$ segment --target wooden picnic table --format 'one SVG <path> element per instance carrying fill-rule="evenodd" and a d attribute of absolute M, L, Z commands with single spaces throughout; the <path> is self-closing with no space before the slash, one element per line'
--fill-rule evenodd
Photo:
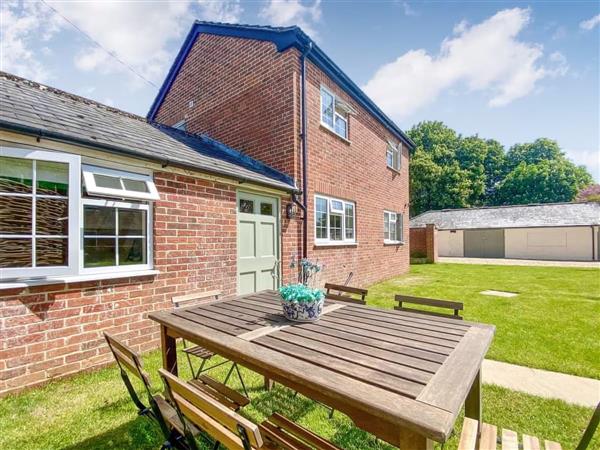
<path fill-rule="evenodd" d="M 481 420 L 481 363 L 493 338 L 494 326 L 440 317 L 327 301 L 319 321 L 312 323 L 291 322 L 284 319 L 276 290 L 257 293 L 185 308 L 152 313 L 148 316 L 160 324 L 164 368 L 177 375 L 176 338 L 182 338 L 207 348 L 260 374 L 348 415 L 357 426 L 402 449 L 418 450 L 431 448 L 433 440 L 443 443 L 448 438 L 463 404 L 468 417 Z"/>

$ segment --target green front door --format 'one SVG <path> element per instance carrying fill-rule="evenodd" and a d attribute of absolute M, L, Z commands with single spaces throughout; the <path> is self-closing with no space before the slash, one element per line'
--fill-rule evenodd
<path fill-rule="evenodd" d="M 278 202 L 277 198 L 242 192 L 238 192 L 237 221 L 238 237 L 237 241 L 238 255 L 238 293 L 242 295 L 266 289 L 277 289 L 276 266 L 279 252 L 278 229 Z"/>

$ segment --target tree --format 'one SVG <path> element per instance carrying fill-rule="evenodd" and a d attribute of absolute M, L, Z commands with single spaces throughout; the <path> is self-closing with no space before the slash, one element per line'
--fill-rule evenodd
<path fill-rule="evenodd" d="M 567 202 L 572 201 L 580 190 L 592 182 L 591 177 L 584 167 L 578 167 L 565 158 L 550 160 L 543 160 L 537 163 L 529 164 L 522 162 L 504 178 L 497 190 L 495 197 L 495 203 L 500 205 L 557 202 Z"/>
<path fill-rule="evenodd" d="M 556 141 L 545 138 L 540 138 L 531 143 L 515 144 L 507 153 L 499 142 L 490 139 L 486 140 L 476 136 L 463 137 L 440 121 L 431 121 L 418 123 L 407 133 L 417 146 L 411 150 L 410 183 L 411 200 L 410 211 L 413 216 L 432 209 L 438 209 L 494 205 L 572 201 L 580 190 L 592 183 L 592 178 L 584 167 L 579 167 L 568 160 Z"/>
<path fill-rule="evenodd" d="M 583 189 L 577 194 L 575 201 L 580 202 L 600 202 L 600 184 L 595 184 Z"/>

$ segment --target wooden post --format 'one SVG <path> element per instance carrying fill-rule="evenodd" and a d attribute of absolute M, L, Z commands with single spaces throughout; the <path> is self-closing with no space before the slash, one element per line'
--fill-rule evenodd
<path fill-rule="evenodd" d="M 163 368 L 168 371 L 175 375 L 178 375 L 177 359 L 176 346 L 176 339 L 168 335 L 168 328 L 161 324 L 161 345 L 163 364 Z"/>
<path fill-rule="evenodd" d="M 465 404 L 465 416 L 476 420 L 480 423 L 482 422 L 481 385 L 481 368 L 477 374 L 474 380 L 466 399 Z"/>
<path fill-rule="evenodd" d="M 400 428 L 399 431 L 399 446 L 400 450 L 433 450 L 433 441 L 429 440 L 424 436 L 418 434 L 411 430 L 404 428 Z"/>
<path fill-rule="evenodd" d="M 274 381 L 269 378 L 265 376 L 264 379 L 264 388 L 268 391 L 270 391 L 273 387 Z"/>

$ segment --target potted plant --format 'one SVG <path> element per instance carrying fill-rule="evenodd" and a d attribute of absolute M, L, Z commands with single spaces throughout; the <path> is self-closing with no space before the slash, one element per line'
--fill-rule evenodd
<path fill-rule="evenodd" d="M 323 308 L 324 300 L 324 293 L 319 289 L 313 287 L 315 282 L 316 275 L 321 272 L 322 266 L 317 263 L 313 263 L 307 259 L 302 259 L 299 264 L 300 268 L 297 282 L 284 285 L 279 288 L 279 292 L 282 300 L 282 307 L 284 315 L 288 320 L 304 322 L 309 322 L 318 320 Z M 289 267 L 296 268 L 295 261 L 293 260 Z"/>

